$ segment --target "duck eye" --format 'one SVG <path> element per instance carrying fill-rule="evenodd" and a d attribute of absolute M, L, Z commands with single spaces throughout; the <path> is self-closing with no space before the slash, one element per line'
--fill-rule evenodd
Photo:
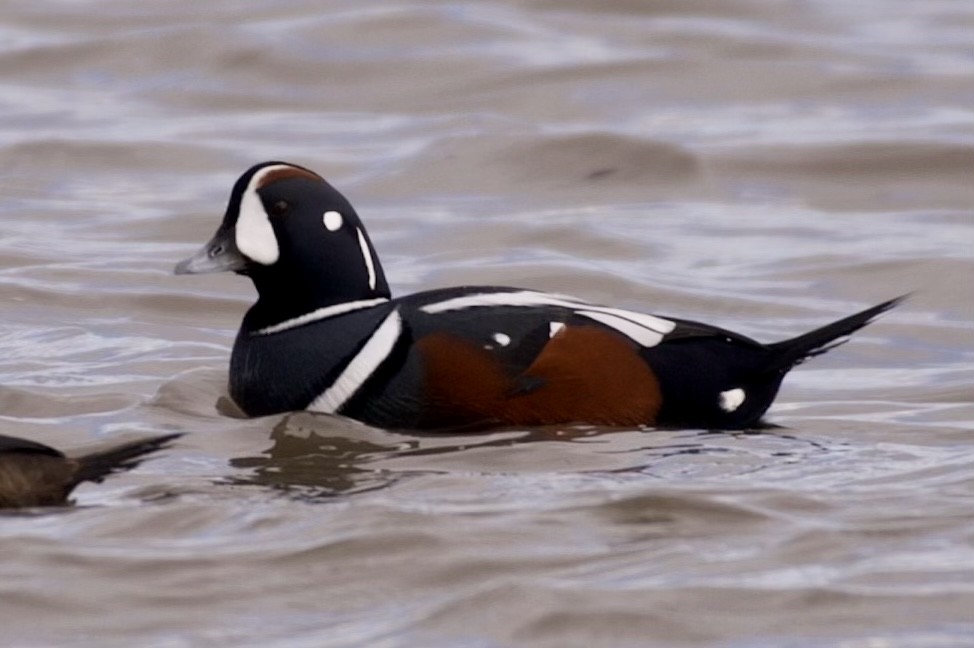
<path fill-rule="evenodd" d="M 271 207 L 271 214 L 275 216 L 280 216 L 286 214 L 290 207 L 288 202 L 284 200 L 277 200 Z"/>

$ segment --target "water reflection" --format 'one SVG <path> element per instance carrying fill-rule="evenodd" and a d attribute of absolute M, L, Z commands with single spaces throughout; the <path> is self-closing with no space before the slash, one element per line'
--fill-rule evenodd
<path fill-rule="evenodd" d="M 620 431 L 587 426 L 529 429 L 506 429 L 477 433 L 457 431 L 449 433 L 421 433 L 378 430 L 343 418 L 294 412 L 281 418 L 273 425 L 269 437 L 272 445 L 259 455 L 237 457 L 229 460 L 232 467 L 252 470 L 248 476 L 232 478 L 232 483 L 267 486 L 287 491 L 290 496 L 311 499 L 366 492 L 383 488 L 412 475 L 444 472 L 430 463 L 425 469 L 412 461 L 441 456 L 455 455 L 493 448 L 502 449 L 541 442 L 570 442 Z M 398 465 L 405 461 L 407 466 Z"/>
<path fill-rule="evenodd" d="M 309 416 L 297 414 L 283 417 L 272 428 L 270 439 L 273 445 L 259 456 L 236 457 L 230 460 L 231 467 L 252 469 L 250 476 L 232 478 L 233 483 L 266 486 L 286 491 L 291 496 L 301 499 L 314 499 L 342 494 L 360 493 L 388 486 L 403 476 L 369 466 L 378 458 L 395 451 L 402 443 L 393 441 L 386 443 L 369 440 L 346 434 L 337 434 L 328 420 L 323 418 L 320 428 L 308 427 Z"/>
<path fill-rule="evenodd" d="M 831 450 L 817 440 L 797 437 L 779 428 L 734 433 L 694 430 L 623 429 L 588 426 L 556 426 L 527 429 L 510 428 L 481 432 L 422 433 L 380 430 L 339 417 L 296 412 L 274 420 L 269 436 L 270 446 L 266 450 L 230 459 L 230 466 L 247 471 L 230 479 L 230 483 L 262 486 L 287 492 L 288 497 L 314 500 L 374 491 L 420 475 L 481 474 L 532 474 L 536 480 L 552 474 L 657 476 L 677 474 L 696 476 L 756 473 Z"/>

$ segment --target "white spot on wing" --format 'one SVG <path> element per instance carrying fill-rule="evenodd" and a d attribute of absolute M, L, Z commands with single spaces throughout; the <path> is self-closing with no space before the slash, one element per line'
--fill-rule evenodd
<path fill-rule="evenodd" d="M 549 338 L 552 338 L 565 328 L 565 324 L 562 322 L 549 322 Z"/>
<path fill-rule="evenodd" d="M 377 298 L 375 299 L 346 302 L 324 307 L 297 317 L 266 327 L 255 332 L 255 335 L 268 335 L 295 328 L 310 323 L 323 320 L 357 310 L 372 307 L 387 302 L 388 298 Z"/>
<path fill-rule="evenodd" d="M 368 281 L 370 289 L 375 289 L 376 283 L 376 274 L 371 250 L 369 245 L 361 228 L 357 229 L 358 240 L 360 247 L 368 273 Z"/>
<path fill-rule="evenodd" d="M 733 388 L 719 393 L 719 405 L 722 410 L 729 413 L 736 411 L 745 400 L 746 394 L 744 390 L 740 388 Z"/>
<path fill-rule="evenodd" d="M 509 345 L 511 341 L 511 337 L 503 333 L 498 332 L 493 335 L 493 338 L 500 346 L 505 347 Z"/>
<path fill-rule="evenodd" d="M 363 347 L 329 388 L 316 398 L 306 409 L 314 412 L 335 413 L 353 396 L 388 357 L 392 350 L 402 331 L 401 318 L 396 308 L 376 329 Z"/>
<path fill-rule="evenodd" d="M 323 215 L 323 225 L 327 230 L 332 232 L 336 231 L 342 227 L 344 221 L 342 215 L 336 211 L 331 210 L 325 212 Z"/>
<path fill-rule="evenodd" d="M 257 192 L 257 188 L 266 175 L 277 170 L 290 168 L 286 165 L 274 165 L 263 168 L 254 174 L 242 195 L 238 217 L 235 227 L 235 242 L 241 253 L 252 260 L 263 265 L 271 265 L 277 262 L 279 255 L 279 246 L 268 216 Z"/>

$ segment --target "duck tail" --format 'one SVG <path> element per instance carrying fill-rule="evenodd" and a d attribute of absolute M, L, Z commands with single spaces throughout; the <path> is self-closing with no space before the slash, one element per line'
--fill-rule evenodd
<path fill-rule="evenodd" d="M 871 323 L 876 317 L 896 306 L 906 299 L 909 295 L 902 295 L 794 338 L 768 345 L 772 352 L 773 362 L 768 371 L 786 371 L 812 357 L 818 356 L 845 343 L 851 334 Z"/>
<path fill-rule="evenodd" d="M 107 476 L 113 473 L 133 469 L 149 454 L 167 447 L 173 441 L 184 434 L 176 433 L 125 443 L 106 450 L 94 452 L 74 458 L 79 467 L 75 475 L 75 483 L 86 481 L 100 482 Z"/>

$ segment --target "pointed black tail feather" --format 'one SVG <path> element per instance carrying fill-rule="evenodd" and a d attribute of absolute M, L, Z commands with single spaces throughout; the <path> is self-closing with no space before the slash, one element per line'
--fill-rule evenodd
<path fill-rule="evenodd" d="M 773 351 L 773 362 L 768 371 L 785 371 L 809 358 L 822 354 L 844 343 L 846 337 L 870 323 L 873 319 L 904 301 L 910 295 L 902 295 L 797 337 L 767 346 Z"/>
<path fill-rule="evenodd" d="M 85 481 L 100 481 L 112 473 L 131 469 L 137 466 L 148 454 L 167 447 L 171 442 L 184 435 L 177 433 L 127 443 L 105 450 L 92 453 L 75 458 L 79 465 L 74 481 L 75 484 Z"/>

